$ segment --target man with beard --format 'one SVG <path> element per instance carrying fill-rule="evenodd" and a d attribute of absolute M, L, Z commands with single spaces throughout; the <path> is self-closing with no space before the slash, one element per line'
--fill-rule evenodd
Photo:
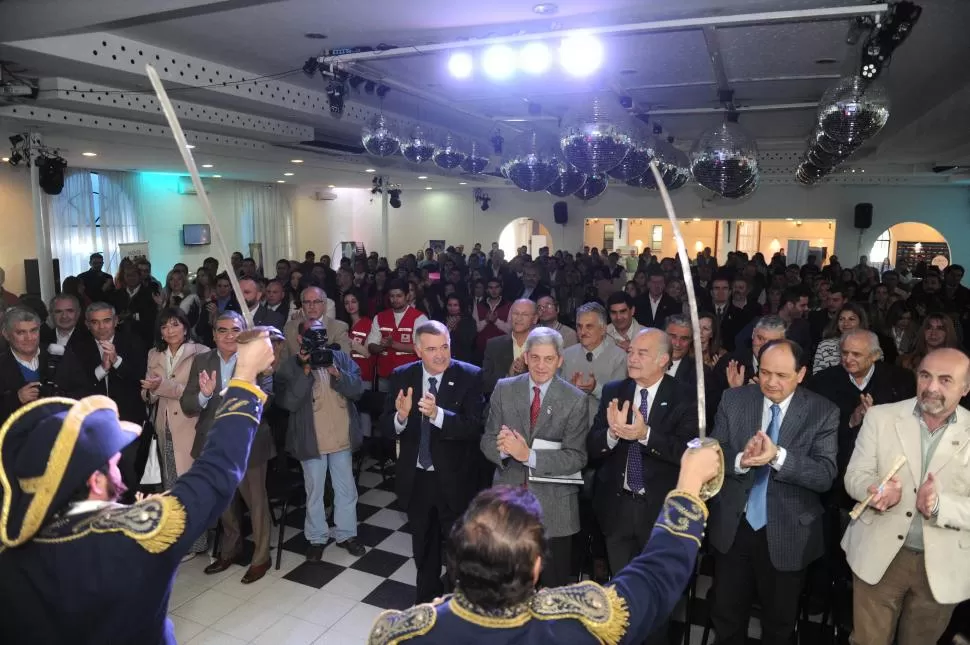
<path fill-rule="evenodd" d="M 174 625 L 165 617 L 176 569 L 198 536 L 218 517 L 239 484 L 266 396 L 253 384 L 258 374 L 272 365 L 274 354 L 265 336 L 240 346 L 236 372 L 211 429 L 205 451 L 165 496 L 153 496 L 130 507 L 116 503 L 124 489 L 118 466 L 122 450 L 138 438 L 140 427 L 120 421 L 113 400 L 98 395 L 78 401 L 60 398 L 40 400 L 16 413 L 0 427 L 0 481 L 4 482 L 4 512 L 0 520 L 0 617 L 4 643 L 19 645 L 91 644 L 98 643 L 175 645 Z"/>
<path fill-rule="evenodd" d="M 868 409 L 845 478 L 846 491 L 857 501 L 870 500 L 862 515 L 850 525 L 841 542 L 853 573 L 853 631 L 850 642 L 869 645 L 890 645 L 895 637 L 898 645 L 934 644 L 945 630 L 955 606 L 970 597 L 970 551 L 966 535 L 970 528 L 970 486 L 967 465 L 970 455 L 970 413 L 959 406 L 960 399 L 970 391 L 970 359 L 960 350 L 945 348 L 928 353 L 917 369 L 917 397 Z M 900 455 L 907 461 L 884 486 L 882 481 Z"/>

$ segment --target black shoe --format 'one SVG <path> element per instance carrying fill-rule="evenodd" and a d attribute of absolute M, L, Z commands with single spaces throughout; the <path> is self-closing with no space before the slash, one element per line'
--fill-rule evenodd
<path fill-rule="evenodd" d="M 348 538 L 347 540 L 337 543 L 337 546 L 346 550 L 353 556 L 358 557 L 363 556 L 366 552 L 365 548 L 357 542 L 355 538 Z"/>
<path fill-rule="evenodd" d="M 334 541 L 331 537 L 325 544 L 310 544 L 305 555 L 306 561 L 316 563 L 321 561 L 323 553 L 326 547 Z"/>

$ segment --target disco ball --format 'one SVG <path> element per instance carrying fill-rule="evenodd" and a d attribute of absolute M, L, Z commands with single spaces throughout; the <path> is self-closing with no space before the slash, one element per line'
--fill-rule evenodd
<path fill-rule="evenodd" d="M 838 143 L 859 145 L 879 132 L 888 120 L 890 105 L 888 93 L 881 84 L 864 79 L 859 76 L 843 77 L 837 84 L 826 91 L 821 100 L 818 115 L 818 129 Z"/>
<path fill-rule="evenodd" d="M 460 144 L 457 138 L 452 133 L 447 133 L 441 143 L 432 155 L 432 159 L 437 166 L 443 169 L 450 170 L 459 167 L 468 155 L 460 149 Z"/>
<path fill-rule="evenodd" d="M 637 128 L 635 135 L 631 141 L 631 150 L 616 167 L 608 171 L 609 176 L 622 181 L 628 181 L 650 173 L 649 167 L 651 160 L 658 156 L 656 138 L 643 132 L 641 128 Z"/>
<path fill-rule="evenodd" d="M 586 181 L 579 190 L 574 193 L 574 196 L 584 201 L 589 201 L 599 196 L 607 189 L 609 177 L 606 173 L 597 173 L 587 177 Z"/>
<path fill-rule="evenodd" d="M 365 149 L 369 154 L 380 157 L 385 157 L 393 155 L 400 149 L 400 138 L 396 131 L 390 127 L 389 123 L 383 114 L 379 114 L 370 121 L 364 128 L 362 132 L 362 142 Z"/>
<path fill-rule="evenodd" d="M 827 171 L 807 161 L 800 164 L 796 170 L 795 176 L 798 181 L 804 185 L 813 185 L 826 175 Z"/>
<path fill-rule="evenodd" d="M 587 182 L 587 175 L 564 161 L 559 161 L 558 174 L 551 186 L 546 190 L 551 194 L 558 197 L 564 197 L 576 193 Z"/>
<path fill-rule="evenodd" d="M 621 163 L 634 146 L 631 136 L 633 125 L 629 117 L 621 107 L 614 96 L 596 96 L 588 107 L 567 114 L 560 135 L 560 145 L 564 158 L 579 170 L 588 174 L 607 172 L 613 169 Z"/>
<path fill-rule="evenodd" d="M 405 158 L 414 163 L 422 163 L 432 158 L 437 148 L 437 147 L 431 139 L 420 126 L 414 128 L 408 137 L 401 142 L 401 152 Z"/>
<path fill-rule="evenodd" d="M 695 144 L 690 154 L 690 169 L 696 181 L 702 186 L 719 195 L 734 194 L 742 190 L 758 173 L 757 149 L 754 142 L 737 123 L 726 121 L 717 127 L 704 133 Z"/>
<path fill-rule="evenodd" d="M 502 165 L 502 173 L 519 188 L 529 192 L 537 192 L 547 190 L 557 178 L 559 173 L 559 162 L 554 140 L 542 136 L 533 130 L 520 134 L 509 147 L 508 155 Z"/>
<path fill-rule="evenodd" d="M 844 159 L 851 155 L 862 144 L 862 140 L 849 144 L 841 143 L 833 139 L 823 132 L 816 130 L 813 143 L 810 144 L 822 151 L 831 155 Z"/>
<path fill-rule="evenodd" d="M 461 162 L 461 168 L 464 172 L 472 174 L 482 174 L 489 165 L 489 158 L 488 149 L 485 145 L 473 140 L 469 145 L 467 157 Z"/>
<path fill-rule="evenodd" d="M 657 152 L 664 165 L 661 169 L 664 181 L 668 191 L 673 191 L 685 186 L 691 177 L 690 161 L 687 154 L 668 141 L 657 141 Z"/>
<path fill-rule="evenodd" d="M 756 173 L 749 181 L 734 191 L 725 192 L 722 196 L 727 199 L 738 200 L 748 197 L 756 191 L 760 184 L 760 174 Z"/>
<path fill-rule="evenodd" d="M 806 154 L 805 160 L 814 165 L 820 168 L 829 169 L 833 169 L 844 161 L 848 157 L 830 153 L 817 145 L 811 147 Z"/>

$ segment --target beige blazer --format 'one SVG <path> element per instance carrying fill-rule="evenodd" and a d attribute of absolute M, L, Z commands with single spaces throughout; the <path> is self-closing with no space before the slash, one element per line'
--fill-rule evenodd
<path fill-rule="evenodd" d="M 883 513 L 868 507 L 858 520 L 852 521 L 843 537 L 842 544 L 852 571 L 867 584 L 877 584 L 900 549 L 916 513 L 917 490 L 921 484 L 922 464 L 919 423 L 913 413 L 917 399 L 913 398 L 901 402 L 873 407 L 867 412 L 845 475 L 846 491 L 858 501 L 866 499 L 868 486 L 879 484 L 900 454 L 908 459 L 898 474 L 902 487 L 901 502 Z M 937 481 L 940 502 L 938 515 L 923 523 L 926 571 L 935 601 L 944 604 L 958 603 L 970 597 L 970 554 L 970 411 L 958 406 L 955 422 L 946 428 L 928 468 Z"/>
<path fill-rule="evenodd" d="M 281 351 L 280 360 L 299 354 L 299 327 L 304 317 L 300 316 L 287 322 L 283 330 L 285 341 Z M 351 350 L 347 324 L 339 320 L 327 318 L 326 325 L 328 333 L 328 339 L 331 344 L 339 344 L 341 350 L 349 354 Z"/>
<path fill-rule="evenodd" d="M 153 403 L 157 401 L 158 405 L 154 423 L 159 442 L 163 442 L 166 423 L 171 431 L 177 474 L 182 475 L 190 468 L 194 461 L 191 455 L 192 446 L 195 439 L 197 419 L 184 414 L 180 405 L 180 399 L 189 377 L 194 356 L 209 351 L 209 348 L 199 343 L 187 342 L 184 350 L 177 364 L 172 378 L 168 378 L 164 353 L 153 348 L 149 351 L 146 378 L 156 376 L 163 379 L 157 390 L 148 397 L 148 391 L 142 391 L 146 399 Z"/>

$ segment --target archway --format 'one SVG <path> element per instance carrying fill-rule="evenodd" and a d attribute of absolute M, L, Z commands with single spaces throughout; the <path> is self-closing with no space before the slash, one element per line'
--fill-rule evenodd
<path fill-rule="evenodd" d="M 900 261 L 905 261 L 911 270 L 920 262 L 926 262 L 943 269 L 950 264 L 951 257 L 949 244 L 939 231 L 928 225 L 916 222 L 904 222 L 892 226 L 881 234 L 872 247 L 869 254 L 870 265 L 884 269 L 888 266 L 896 268 Z"/>
<path fill-rule="evenodd" d="M 519 248 L 523 246 L 527 247 L 530 255 L 534 258 L 539 255 L 539 249 L 548 246 L 551 254 L 554 250 L 552 237 L 548 229 L 542 224 L 532 218 L 517 218 L 505 226 L 499 237 L 499 247 L 504 253 L 507 260 L 515 257 Z"/>

